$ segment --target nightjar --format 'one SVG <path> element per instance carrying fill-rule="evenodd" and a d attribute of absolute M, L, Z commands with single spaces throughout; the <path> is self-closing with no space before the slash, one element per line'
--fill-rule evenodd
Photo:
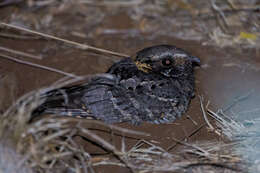
<path fill-rule="evenodd" d="M 92 78 L 89 82 L 78 85 L 56 89 L 45 94 L 46 98 L 45 102 L 33 111 L 32 117 L 44 114 L 55 114 L 64 116 L 87 117 L 104 121 L 106 123 L 110 123 L 129 122 L 137 125 L 144 121 L 158 124 L 163 123 L 168 123 L 172 122 L 183 114 L 187 110 L 191 98 L 194 97 L 194 75 L 193 70 L 194 66 L 199 65 L 200 61 L 197 57 L 192 56 L 183 50 L 174 46 L 168 45 L 158 45 L 146 48 L 136 53 L 135 61 L 130 58 L 125 58 L 113 64 L 107 72 L 103 74 Z"/>

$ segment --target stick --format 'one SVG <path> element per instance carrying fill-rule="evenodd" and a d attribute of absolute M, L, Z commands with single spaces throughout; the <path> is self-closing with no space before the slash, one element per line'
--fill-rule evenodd
<path fill-rule="evenodd" d="M 217 2 L 215 0 L 211 0 L 211 5 L 213 9 L 214 10 L 219 13 L 224 22 L 226 26 L 230 26 L 229 25 L 224 13 L 221 9 L 222 8 L 219 8 L 215 3 Z"/>
<path fill-rule="evenodd" d="M 22 56 L 23 56 L 35 59 L 42 60 L 42 57 L 41 56 L 37 56 L 27 53 L 16 50 L 10 49 L 11 48 L 1 47 L 0 45 L 0 50 L 1 50 L 12 53 Z"/>
<path fill-rule="evenodd" d="M 193 136 L 195 134 L 203 128 L 206 124 L 205 122 L 204 124 L 203 124 L 190 133 L 188 136 L 189 137 Z M 178 143 L 175 144 L 170 146 L 165 150 L 169 151 L 176 147 L 178 144 Z M 187 138 L 185 137 L 184 137 L 180 140 L 183 141 Z"/>
<path fill-rule="evenodd" d="M 79 76 L 69 73 L 56 69 L 49 67 L 44 66 L 37 64 L 21 60 L 15 58 L 7 55 L 0 54 L 0 58 L 1 57 L 14 62 L 27 65 L 42 69 L 57 73 L 67 76 L 74 78 L 80 78 Z"/>
<path fill-rule="evenodd" d="M 205 121 L 211 130 L 213 131 L 220 136 L 222 135 L 212 126 L 207 117 L 206 112 L 204 108 L 203 101 L 203 97 L 201 96 L 199 96 L 200 101 L 200 105 L 203 115 Z"/>
<path fill-rule="evenodd" d="M 37 36 L 33 37 L 33 36 L 19 35 L 12 34 L 6 33 L 0 33 L 0 37 L 12 38 L 13 39 L 28 40 L 35 40 L 40 38 Z"/>
<path fill-rule="evenodd" d="M 210 124 L 208 119 L 206 115 L 206 112 L 204 108 L 203 101 L 203 97 L 201 96 L 199 96 L 200 100 L 200 105 L 204 118 L 205 122 L 206 122 L 210 129 L 214 130 L 214 127 Z"/>
<path fill-rule="evenodd" d="M 114 0 L 110 1 L 106 2 L 107 1 L 102 2 L 98 2 L 98 4 L 96 1 L 82 0 L 78 2 L 80 3 L 89 4 L 99 6 L 126 6 L 126 7 L 139 5 L 145 2 L 145 0 L 139 0 L 123 1 L 112 1 Z"/>
<path fill-rule="evenodd" d="M 0 25 L 1 25 L 12 28 L 14 29 L 23 31 L 38 35 L 39 35 L 43 37 L 59 41 L 72 45 L 73 45 L 83 50 L 92 50 L 100 52 L 117 56 L 122 57 L 129 57 L 129 55 L 124 54 L 107 50 L 99 48 L 84 44 L 82 44 L 72 41 L 64 39 L 50 35 L 42 33 L 28 29 L 13 25 L 1 22 L 0 21 Z"/>
<path fill-rule="evenodd" d="M 187 117 L 190 121 L 191 120 L 192 123 L 197 126 L 199 124 L 194 120 L 193 120 L 191 116 L 187 115 Z"/>
<path fill-rule="evenodd" d="M 198 146 L 191 144 L 189 144 L 185 142 L 179 140 L 175 138 L 171 138 L 177 143 L 179 143 L 185 146 L 191 147 L 192 148 L 204 154 L 203 156 L 205 157 L 209 157 L 210 153 L 207 151 Z"/>

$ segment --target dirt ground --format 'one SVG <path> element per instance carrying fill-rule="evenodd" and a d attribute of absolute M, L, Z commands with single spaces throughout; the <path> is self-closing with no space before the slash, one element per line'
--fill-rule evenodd
<path fill-rule="evenodd" d="M 195 69 L 196 83 L 196 96 L 192 101 L 188 111 L 182 118 L 171 124 L 156 125 L 145 123 L 139 126 L 132 126 L 128 124 L 119 124 L 120 127 L 146 132 L 152 135 L 147 140 L 160 146 L 165 149 L 171 147 L 170 153 L 175 151 L 176 139 L 191 143 L 206 141 L 224 140 L 208 129 L 202 114 L 198 95 L 204 97 L 205 102 L 210 101 L 210 106 L 213 110 L 222 109 L 232 115 L 259 107 L 260 97 L 257 92 L 260 88 L 260 82 L 259 77 L 260 73 L 259 28 L 259 2 L 253 1 L 246 3 L 239 2 L 235 5 L 236 11 L 229 10 L 229 4 L 221 3 L 216 5 L 223 10 L 226 16 L 224 21 L 220 14 L 212 9 L 211 4 L 204 1 L 197 1 L 191 4 L 184 1 L 164 1 L 160 2 L 124 1 L 107 2 L 103 1 L 22 1 L 2 0 L 2 2 L 10 2 L 10 4 L 2 5 L 0 0 L 0 22 L 11 24 L 62 38 L 121 53 L 132 55 L 137 51 L 145 47 L 158 44 L 171 44 L 184 49 L 201 59 L 201 67 Z M 65 76 L 49 71 L 15 62 L 4 58 L 1 55 L 8 55 L 24 61 L 30 62 L 54 68 L 77 75 L 86 75 L 105 72 L 112 63 L 121 57 L 106 55 L 99 52 L 78 49 L 74 46 L 62 42 L 44 38 L 40 36 L 20 31 L 0 25 L 0 91 L 1 96 L 0 103 L 1 112 L 5 111 L 12 102 L 29 91 L 48 86 Z M 7 51 L 6 48 L 32 54 L 41 59 L 37 59 L 19 55 L 11 51 Z M 129 139 L 128 146 L 132 146 L 137 139 Z M 99 172 L 108 172 L 103 168 L 99 168 Z M 98 154 L 104 152 L 93 149 Z M 245 20 L 237 20 L 237 16 Z M 251 21 L 246 21 L 249 17 Z"/>

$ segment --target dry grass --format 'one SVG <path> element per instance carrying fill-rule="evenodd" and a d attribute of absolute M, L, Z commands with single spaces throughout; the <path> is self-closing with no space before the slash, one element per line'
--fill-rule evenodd
<path fill-rule="evenodd" d="M 259 154 L 260 156 L 259 149 L 259 140 L 260 142 L 259 133 L 259 125 L 260 121 L 259 118 L 254 118 L 250 120 L 246 118 L 243 122 L 242 120 L 238 121 L 226 115 L 225 114 L 222 110 L 215 112 L 209 109 L 208 110 L 208 114 L 213 118 L 216 120 L 216 124 L 218 128 L 218 131 L 221 131 L 222 135 L 227 137 L 231 140 L 236 142 L 236 146 L 233 147 L 233 149 L 232 153 L 236 155 L 240 155 L 242 160 L 244 160 L 247 164 L 247 168 L 249 172 L 259 172 Z M 249 118 L 250 114 L 248 114 Z"/>
<path fill-rule="evenodd" d="M 29 93 L 21 98 L 12 106 L 6 112 L 1 118 L 0 131 L 2 141 L 10 141 L 13 147 L 12 150 L 17 151 L 22 158 L 19 164 L 30 168 L 35 172 L 85 172 L 95 172 L 95 167 L 100 166 L 111 165 L 128 168 L 133 172 L 162 172 L 171 171 L 184 172 L 188 171 L 197 172 L 204 171 L 223 172 L 223 170 L 230 172 L 238 172 L 241 168 L 236 166 L 242 163 L 237 155 L 233 155 L 232 148 L 233 144 L 224 144 L 220 142 L 216 142 L 196 144 L 188 144 L 181 141 L 176 141 L 183 145 L 182 149 L 175 151 L 175 154 L 171 153 L 157 145 L 153 144 L 144 138 L 150 134 L 148 134 L 105 124 L 99 121 L 49 116 L 40 119 L 31 123 L 27 123 L 30 118 L 30 113 L 36 106 L 42 102 L 40 95 L 49 90 L 78 80 L 74 79 L 69 81 L 66 80 L 60 83 L 56 83 L 53 87 Z M 97 147 L 105 150 L 109 154 L 98 156 L 94 156 L 91 150 L 84 146 L 84 142 L 79 143 L 76 139 L 77 135 L 83 137 Z M 116 146 L 110 141 L 105 139 L 95 131 L 100 130 L 104 132 L 109 136 L 116 135 L 120 136 L 121 140 L 121 147 Z M 137 136 L 137 143 L 129 149 L 126 148 L 126 138 L 130 135 Z M 16 164 L 11 166 L 16 168 Z M 4 165 L 0 165 L 1 170 Z"/>

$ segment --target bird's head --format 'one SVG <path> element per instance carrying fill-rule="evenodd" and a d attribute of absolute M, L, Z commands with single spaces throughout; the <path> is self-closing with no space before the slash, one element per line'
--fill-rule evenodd
<path fill-rule="evenodd" d="M 199 58 L 192 56 L 183 50 L 174 46 L 168 45 L 156 45 L 158 46 L 154 46 L 146 48 L 138 52 L 136 56 L 135 63 L 138 69 L 146 73 L 159 73 L 167 77 L 177 77 L 186 76 L 191 74 L 193 70 L 193 67 L 198 65 L 201 63 L 200 62 Z"/>

